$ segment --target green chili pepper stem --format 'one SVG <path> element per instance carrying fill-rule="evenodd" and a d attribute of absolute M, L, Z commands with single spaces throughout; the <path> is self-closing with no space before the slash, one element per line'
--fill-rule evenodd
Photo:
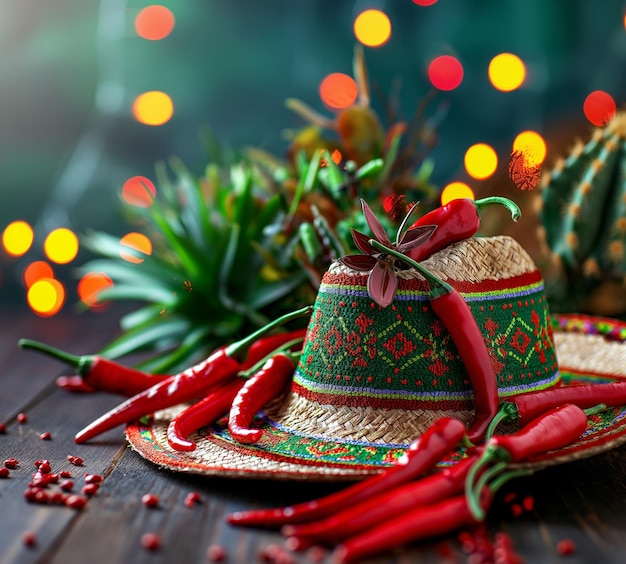
<path fill-rule="evenodd" d="M 242 339 L 229 345 L 226 349 L 226 355 L 232 358 L 239 360 L 245 357 L 250 346 L 258 339 L 274 329 L 294 319 L 308 315 L 310 316 L 314 307 L 310 305 L 286 314 L 265 325 L 259 329 Z"/>
<path fill-rule="evenodd" d="M 498 411 L 488 426 L 485 441 L 492 437 L 496 429 L 500 422 L 508 420 L 516 420 L 519 416 L 518 410 L 514 403 L 505 401 L 500 404 Z"/>
<path fill-rule="evenodd" d="M 82 376 L 86 374 L 90 370 L 94 360 L 94 356 L 90 355 L 84 356 L 75 355 L 46 344 L 36 341 L 28 339 L 20 339 L 18 342 L 18 346 L 22 348 L 34 350 L 46 354 L 66 363 L 75 368 L 78 374 Z"/>
<path fill-rule="evenodd" d="M 486 207 L 490 205 L 497 204 L 505 206 L 511 214 L 513 221 L 517 222 L 521 216 L 521 211 L 519 207 L 516 203 L 509 199 L 504 197 L 496 196 L 491 196 L 474 201 L 475 205 L 479 211 Z"/>
<path fill-rule="evenodd" d="M 415 269 L 424 277 L 431 287 L 431 297 L 437 297 L 451 292 L 455 289 L 451 285 L 445 282 L 433 274 L 420 264 L 409 257 L 398 251 L 382 244 L 375 239 L 370 239 L 369 244 L 377 249 L 403 261 Z"/>
<path fill-rule="evenodd" d="M 238 376 L 247 379 L 254 375 L 268 360 L 277 354 L 283 354 L 289 356 L 296 365 L 302 352 L 292 352 L 288 349 L 297 344 L 303 342 L 303 338 L 299 339 L 294 339 L 278 347 L 268 354 L 249 369 L 238 372 Z"/>
<path fill-rule="evenodd" d="M 477 501 L 470 499 L 476 489 L 475 484 L 480 483 L 479 475 L 483 468 L 490 463 L 495 462 L 494 467 L 495 468 L 503 464 L 506 466 L 509 458 L 508 453 L 500 447 L 493 445 L 487 445 L 470 469 L 467 475 L 465 483 L 465 490 L 472 513 L 476 516 L 480 515 L 481 510 Z M 486 473 L 491 471 L 487 469 Z"/>
<path fill-rule="evenodd" d="M 505 461 L 501 461 L 485 471 L 476 481 L 476 485 L 474 486 L 470 484 L 470 487 L 466 487 L 465 493 L 467 502 L 471 512 L 477 521 L 483 521 L 485 517 L 485 512 L 480 503 L 480 499 L 482 492 L 485 487 L 489 487 L 493 495 L 495 489 L 491 486 L 487 486 L 489 481 L 495 476 L 501 473 L 506 468 L 507 464 Z M 470 472 L 474 469 L 473 465 Z"/>
<path fill-rule="evenodd" d="M 591 416 L 606 410 L 607 409 L 607 405 L 603 403 L 602 403 L 592 407 L 583 410 L 587 417 Z"/>

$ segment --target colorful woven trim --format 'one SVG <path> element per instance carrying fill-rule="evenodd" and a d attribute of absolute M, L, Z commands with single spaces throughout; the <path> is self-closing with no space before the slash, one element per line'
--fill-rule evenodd
<path fill-rule="evenodd" d="M 581 314 L 558 314 L 551 317 L 552 328 L 556 331 L 563 331 L 571 333 L 582 333 L 590 335 L 601 335 L 610 340 L 617 341 L 626 341 L 626 322 L 608 318 L 597 317 Z"/>
<path fill-rule="evenodd" d="M 465 410 L 473 407 L 472 387 L 463 364 L 441 320 L 432 312 L 426 284 L 418 279 L 400 280 L 397 300 L 387 308 L 382 308 L 373 302 L 366 290 L 366 277 L 326 273 L 319 290 L 302 355 L 294 376 L 293 391 L 307 399 L 324 404 L 362 406 L 382 408 Z M 559 378 L 542 278 L 539 270 L 516 277 L 473 284 L 449 282 L 460 289 L 482 331 L 491 355 L 502 397 L 557 385 Z"/>

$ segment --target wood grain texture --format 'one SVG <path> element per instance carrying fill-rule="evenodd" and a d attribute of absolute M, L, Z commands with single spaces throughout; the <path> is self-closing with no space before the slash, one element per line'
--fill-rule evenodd
<path fill-rule="evenodd" d="M 206 549 L 214 543 L 224 546 L 230 563 L 259 563 L 259 555 L 268 544 L 285 544 L 278 531 L 231 527 L 223 518 L 229 512 L 256 507 L 280 506 L 314 498 L 341 489 L 342 485 L 211 478 L 176 473 L 154 467 L 127 447 L 121 426 L 82 446 L 73 442 L 74 433 L 122 399 L 108 394 L 71 394 L 56 388 L 54 380 L 62 368 L 56 361 L 12 347 L 19 337 L 38 339 L 79 354 L 92 353 L 116 331 L 116 320 L 112 314 L 86 322 L 83 316 L 43 320 L 18 315 L 0 328 L 0 419 L 8 425 L 7 433 L 0 436 L 0 461 L 12 456 L 21 462 L 8 479 L 0 479 L 0 563 L 5 564 L 52 563 L 56 564 L 143 563 L 170 562 L 207 563 Z M 626 446 L 594 458 L 552 468 L 508 483 L 497 497 L 488 518 L 487 527 L 491 541 L 501 532 L 510 536 L 516 553 L 529 563 L 623 563 L 626 552 Z M 53 471 L 70 470 L 74 476 L 75 491 L 80 491 L 86 473 L 101 474 L 106 479 L 83 510 L 27 503 L 23 495 L 39 458 L 50 459 Z M 456 534 L 378 556 L 368 562 L 438 562 L 459 563 L 469 561 Z M 149 532 L 159 534 L 163 548 L 152 553 L 141 546 L 141 535 Z M 567 558 L 558 554 L 557 545 L 563 539 L 573 540 L 577 550 Z M 140 499 L 146 492 L 159 496 L 159 507 L 147 508 Z M 191 508 L 183 504 L 187 493 L 198 492 L 203 501 Z M 35 547 L 25 547 L 21 537 L 29 530 L 38 537 Z M 84 458 L 84 467 L 72 466 L 67 459 L 68 453 Z M 14 419 L 18 412 L 27 413 L 28 421 L 21 425 Z M 295 562 L 310 562 L 306 553 L 294 555 Z M 52 440 L 42 440 L 39 435 L 46 430 L 52 434 Z"/>

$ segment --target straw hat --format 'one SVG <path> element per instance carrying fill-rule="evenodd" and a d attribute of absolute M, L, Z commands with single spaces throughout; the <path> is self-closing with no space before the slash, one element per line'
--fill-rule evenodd
<path fill-rule="evenodd" d="M 399 284 L 393 304 L 383 309 L 366 292 L 367 273 L 357 272 L 338 262 L 332 265 L 322 279 L 302 352 L 290 389 L 283 397 L 276 399 L 255 421 L 265 432 L 256 445 L 240 445 L 230 437 L 225 421 L 191 436 L 198 446 L 193 452 L 179 452 L 170 448 L 165 437 L 168 423 L 184 405 L 157 413 L 147 422 L 129 425 L 126 433 L 132 447 L 149 461 L 177 471 L 238 477 L 335 480 L 360 478 L 376 473 L 394 462 L 410 442 L 419 436 L 434 419 L 448 414 L 469 423 L 473 415 L 473 392 L 464 366 L 442 323 L 431 310 L 426 282 L 415 270 L 398 271 Z M 469 305 L 489 349 L 501 397 L 583 381 L 602 383 L 626 376 L 626 325 L 611 320 L 572 315 L 550 318 L 541 273 L 525 250 L 511 237 L 470 238 L 438 252 L 422 263 L 428 270 L 457 289 Z M 585 435 L 570 447 L 534 459 L 533 466 L 541 467 L 606 451 L 626 440 L 626 407 L 612 408 L 592 418 Z"/>

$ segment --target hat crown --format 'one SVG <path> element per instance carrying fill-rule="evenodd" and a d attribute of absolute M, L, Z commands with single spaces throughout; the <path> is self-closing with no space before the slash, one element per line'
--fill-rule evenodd
<path fill-rule="evenodd" d="M 473 393 L 468 373 L 444 324 L 431 310 L 428 285 L 416 270 L 398 272 L 398 289 L 393 303 L 385 309 L 375 303 L 367 292 L 367 274 L 354 271 L 340 263 L 334 263 L 324 275 L 316 300 L 301 358 L 294 377 L 293 391 L 302 398 L 322 404 L 417 410 L 460 411 L 472 409 Z M 501 397 L 556 385 L 559 377 L 542 277 L 531 258 L 516 241 L 507 236 L 487 238 L 472 238 L 449 247 L 421 263 L 430 271 L 455 287 L 465 299 L 481 331 L 491 357 Z"/>

